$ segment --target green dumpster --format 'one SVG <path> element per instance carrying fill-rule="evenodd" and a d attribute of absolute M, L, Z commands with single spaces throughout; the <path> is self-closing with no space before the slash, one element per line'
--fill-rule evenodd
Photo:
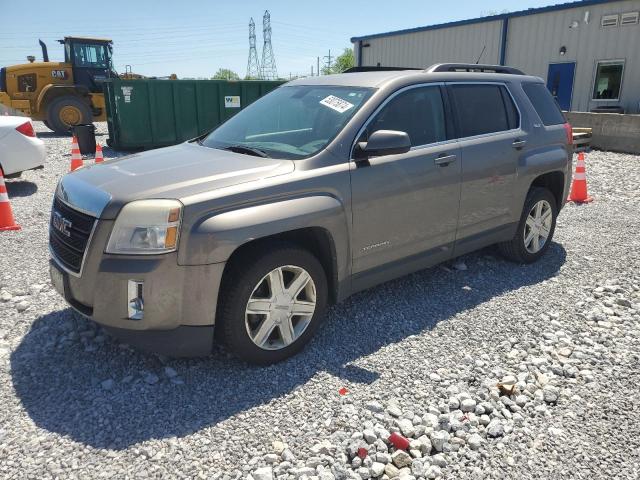
<path fill-rule="evenodd" d="M 111 79 L 104 82 L 105 103 L 109 135 L 107 143 L 111 148 L 124 150 L 137 149 L 149 149 L 172 145 L 194 138 L 211 130 L 257 99 L 284 83 L 280 81 L 249 81 L 201 80 Z"/>

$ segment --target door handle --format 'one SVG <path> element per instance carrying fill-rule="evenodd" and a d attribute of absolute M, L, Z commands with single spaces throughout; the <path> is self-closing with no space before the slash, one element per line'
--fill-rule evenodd
<path fill-rule="evenodd" d="M 451 163 L 455 161 L 458 157 L 454 154 L 450 155 L 444 154 L 440 156 L 439 156 L 435 159 L 434 160 L 435 165 L 442 166 L 442 167 L 447 166 Z"/>
<path fill-rule="evenodd" d="M 519 149 L 523 148 L 526 144 L 527 142 L 524 140 L 522 140 L 518 139 L 513 142 L 512 145 L 514 148 Z"/>

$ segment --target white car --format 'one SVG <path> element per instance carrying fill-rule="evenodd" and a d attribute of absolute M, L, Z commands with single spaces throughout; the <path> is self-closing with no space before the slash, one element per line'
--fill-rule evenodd
<path fill-rule="evenodd" d="M 43 141 L 37 138 L 30 118 L 26 117 L 0 115 L 0 166 L 5 177 L 19 176 L 24 171 L 43 167 L 46 154 L 45 146 Z"/>

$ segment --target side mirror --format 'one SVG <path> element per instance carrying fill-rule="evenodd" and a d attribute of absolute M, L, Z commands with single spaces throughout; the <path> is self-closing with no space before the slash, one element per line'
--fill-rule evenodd
<path fill-rule="evenodd" d="M 367 142 L 359 142 L 357 145 L 358 159 L 365 158 L 372 156 L 380 156 L 407 153 L 411 148 L 411 141 L 409 136 L 406 132 L 390 130 L 379 130 L 372 133 Z"/>

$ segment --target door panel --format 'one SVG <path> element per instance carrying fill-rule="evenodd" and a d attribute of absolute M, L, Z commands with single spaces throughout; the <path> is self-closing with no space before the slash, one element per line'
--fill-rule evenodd
<path fill-rule="evenodd" d="M 570 111 L 571 107 L 572 93 L 574 81 L 575 69 L 575 62 L 571 62 L 567 63 L 558 63 L 549 65 L 547 81 L 547 87 L 557 101 L 562 110 Z"/>
<path fill-rule="evenodd" d="M 500 134 L 460 141 L 462 172 L 462 182 L 457 240 L 478 234 L 504 225 L 511 222 L 514 215 L 514 208 L 513 199 L 516 177 L 518 152 L 512 145 L 516 140 L 520 140 L 523 136 L 518 132 L 507 132 Z"/>
<path fill-rule="evenodd" d="M 460 190 L 460 171 L 459 151 L 455 143 L 414 150 L 402 155 L 393 155 L 372 159 L 369 166 L 352 166 L 353 232 L 353 274 L 439 247 L 449 248 L 454 240 L 457 222 Z M 456 159 L 444 167 L 435 163 L 438 157 L 456 155 Z"/>
<path fill-rule="evenodd" d="M 456 112 L 461 160 L 461 191 L 458 230 L 455 241 L 483 234 L 512 222 L 516 215 L 513 201 L 518 162 L 521 152 L 526 149 L 527 134 L 521 130 L 519 113 L 504 84 L 492 83 L 460 83 L 448 85 L 448 91 Z"/>
<path fill-rule="evenodd" d="M 353 273 L 355 274 L 432 250 L 439 255 L 449 256 L 454 239 L 458 218 L 461 167 L 458 144 L 448 140 L 445 111 L 439 86 L 417 86 L 396 94 L 374 117 L 359 140 L 364 142 L 372 132 L 382 129 L 408 132 L 415 148 L 404 154 L 374 157 L 365 162 L 351 163 L 353 225 Z"/>

